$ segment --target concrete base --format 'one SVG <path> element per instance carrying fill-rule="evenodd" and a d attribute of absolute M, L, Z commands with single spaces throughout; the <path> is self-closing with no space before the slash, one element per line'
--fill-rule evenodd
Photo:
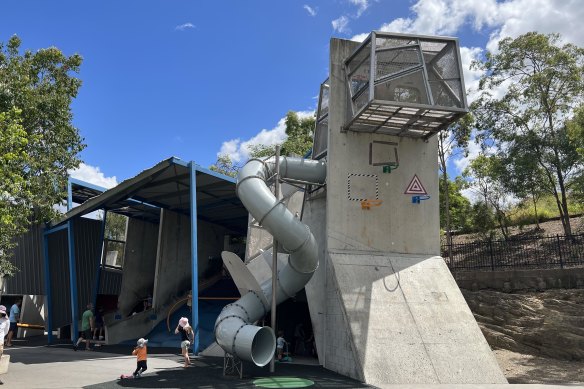
<path fill-rule="evenodd" d="M 10 361 L 10 355 L 5 354 L 1 356 L 0 361 L 0 374 L 6 374 L 8 371 L 8 369 Z"/>
<path fill-rule="evenodd" d="M 357 378 L 374 385 L 401 384 L 503 384 L 507 382 L 461 293 L 441 257 L 425 255 L 413 255 L 373 252 L 339 252 L 328 252 L 335 285 L 341 298 L 344 321 L 336 325 L 345 325 L 350 334 L 349 339 L 354 358 L 345 358 L 356 362 Z M 327 339 L 327 361 L 340 350 L 335 349 L 336 341 Z M 327 363 L 325 367 L 338 371 L 336 367 Z M 351 370 L 347 366 L 342 369 L 344 374 Z"/>

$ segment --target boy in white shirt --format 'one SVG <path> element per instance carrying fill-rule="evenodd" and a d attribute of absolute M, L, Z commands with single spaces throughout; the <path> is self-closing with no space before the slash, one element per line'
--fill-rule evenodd
<path fill-rule="evenodd" d="M 276 342 L 277 350 L 277 361 L 281 361 L 283 357 L 285 344 L 286 342 L 283 336 L 284 335 L 283 331 L 278 331 L 278 337 Z"/>

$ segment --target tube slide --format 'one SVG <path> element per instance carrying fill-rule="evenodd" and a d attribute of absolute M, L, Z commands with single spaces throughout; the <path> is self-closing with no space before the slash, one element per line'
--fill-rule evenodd
<path fill-rule="evenodd" d="M 266 160 L 254 159 L 249 160 L 239 173 L 236 191 L 243 204 L 260 225 L 272 234 L 284 251 L 290 254 L 287 265 L 278 272 L 276 299 L 278 304 L 293 296 L 305 286 L 318 266 L 318 247 L 314 237 L 309 228 L 290 212 L 285 205 L 278 201 L 269 189 L 266 182 L 276 173 L 276 156 Z M 218 344 L 228 353 L 261 366 L 268 364 L 274 355 L 276 339 L 273 330 L 269 327 L 261 327 L 252 325 L 270 310 L 272 291 L 271 279 L 267 279 L 260 287 L 264 296 L 260 296 L 254 291 L 249 292 L 236 302 L 225 307 L 217 319 L 215 325 L 215 337 Z M 280 177 L 303 181 L 324 184 L 326 177 L 326 166 L 324 162 L 290 157 L 280 157 Z"/>

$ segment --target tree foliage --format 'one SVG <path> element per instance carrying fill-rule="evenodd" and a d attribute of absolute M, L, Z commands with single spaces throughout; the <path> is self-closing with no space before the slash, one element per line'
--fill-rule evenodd
<path fill-rule="evenodd" d="M 315 117 L 308 117 L 300 118 L 297 113 L 293 111 L 289 111 L 286 116 L 285 123 L 285 132 L 287 136 L 286 140 L 281 144 L 281 155 L 292 156 L 303 156 L 312 149 L 313 139 L 313 132 L 315 124 Z M 212 170 L 232 177 L 236 176 L 241 166 L 234 163 L 228 155 L 223 154 L 218 156 L 217 161 L 209 167 Z M 250 157 L 255 158 L 261 158 L 268 157 L 275 154 L 275 145 L 254 144 L 250 147 L 249 152 Z"/>
<path fill-rule="evenodd" d="M 20 54 L 21 40 L 13 35 L 6 44 L 0 43 L 0 105 L 1 163 L 0 232 L 0 274 L 10 275 L 14 269 L 9 266 L 11 243 L 15 237 L 27 229 L 30 223 L 47 221 L 56 215 L 54 205 L 60 203 L 66 192 L 67 170 L 77 167 L 80 162 L 78 154 L 84 147 L 77 128 L 72 123 L 71 101 L 76 97 L 81 81 L 72 75 L 79 71 L 82 60 L 79 55 L 66 56 L 56 48 L 52 47 L 34 52 L 28 50 Z"/>
<path fill-rule="evenodd" d="M 567 194 L 573 177 L 579 166 L 580 158 L 573 143 L 567 136 L 566 121 L 572 111 L 581 100 L 584 89 L 584 50 L 571 44 L 562 44 L 559 34 L 542 35 L 533 31 L 514 39 L 508 38 L 500 40 L 497 53 L 487 53 L 486 61 L 473 63 L 475 67 L 485 72 L 479 83 L 480 96 L 471 106 L 479 132 L 479 136 L 486 148 L 495 145 L 503 154 L 510 149 L 520 149 L 536 161 L 545 178 L 540 185 L 555 197 L 565 233 L 571 235 Z"/>
<path fill-rule="evenodd" d="M 449 212 L 447 212 L 446 191 L 444 180 L 440 180 L 440 222 L 441 228 L 446 230 L 447 222 L 447 216 L 449 216 L 450 222 L 450 227 L 452 231 L 467 232 L 471 231 L 473 227 L 471 216 L 471 211 L 472 207 L 470 202 L 466 197 L 462 195 L 461 190 L 465 188 L 465 183 L 459 179 L 448 182 L 449 200 Z"/>
<path fill-rule="evenodd" d="M 449 159 L 461 155 L 467 156 L 468 152 L 468 143 L 470 139 L 473 118 L 469 113 L 452 125 L 445 131 L 438 133 L 438 147 L 439 167 L 441 175 L 440 188 L 441 198 L 440 196 L 441 208 L 441 227 L 445 229 L 446 233 L 447 244 L 452 245 L 451 231 L 452 229 L 451 222 L 451 217 L 450 194 L 451 196 L 450 182 L 447 171 L 447 164 Z"/>

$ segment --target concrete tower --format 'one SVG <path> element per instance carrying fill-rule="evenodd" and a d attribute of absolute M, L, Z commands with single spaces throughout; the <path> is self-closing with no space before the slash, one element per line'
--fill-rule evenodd
<path fill-rule="evenodd" d="M 442 383 L 507 383 L 495 358 L 444 261 L 440 256 L 437 145 L 436 133 L 465 113 L 467 109 L 457 39 L 380 33 L 373 33 L 363 44 L 332 38 L 330 49 L 330 76 L 322 88 L 313 156 L 327 159 L 327 186 L 308 195 L 304 207 L 303 220 L 313 231 L 321 251 L 320 265 L 306 288 L 320 362 L 326 368 L 371 384 Z"/>

